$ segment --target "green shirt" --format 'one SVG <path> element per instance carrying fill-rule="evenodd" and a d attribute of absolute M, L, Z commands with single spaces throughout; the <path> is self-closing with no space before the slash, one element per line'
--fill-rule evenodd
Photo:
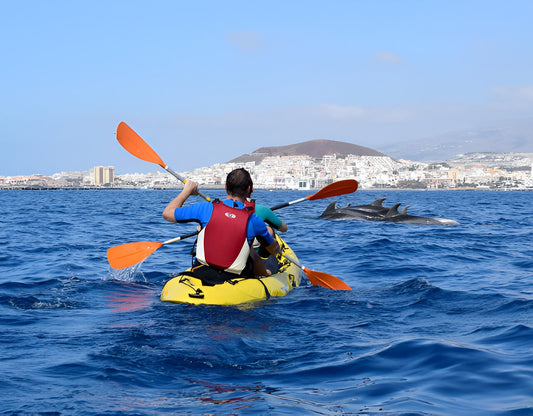
<path fill-rule="evenodd" d="M 277 217 L 274 213 L 269 207 L 259 204 L 255 204 L 255 214 L 272 227 L 278 230 L 282 225 L 282 220 Z"/>

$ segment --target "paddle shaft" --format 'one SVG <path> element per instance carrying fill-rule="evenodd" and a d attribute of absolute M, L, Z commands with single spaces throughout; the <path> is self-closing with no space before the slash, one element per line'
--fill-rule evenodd
<path fill-rule="evenodd" d="M 170 239 L 162 243 L 164 245 L 165 245 L 180 241 L 187 238 L 197 235 L 200 232 L 196 231 L 188 234 L 183 235 L 172 239 Z"/>
<path fill-rule="evenodd" d="M 280 204 L 270 208 L 272 209 L 270 210 L 275 210 L 289 206 L 306 200 L 308 199 L 304 197 L 297 200 L 292 201 Z"/>
<path fill-rule="evenodd" d="M 163 166 L 164 169 L 175 177 L 183 183 L 185 184 L 188 181 L 184 177 L 180 175 L 167 166 Z M 206 196 L 199 191 L 197 189 L 197 194 L 207 201 L 211 201 L 211 198 L 207 196 Z"/>
<path fill-rule="evenodd" d="M 306 268 L 302 265 L 295 259 L 287 255 L 283 254 L 282 256 L 288 260 L 299 268 L 303 270 L 305 273 Z"/>

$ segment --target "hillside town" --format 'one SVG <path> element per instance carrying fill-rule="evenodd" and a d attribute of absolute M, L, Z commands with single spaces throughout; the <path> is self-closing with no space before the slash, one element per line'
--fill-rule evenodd
<path fill-rule="evenodd" d="M 351 155 L 340 157 L 334 154 L 327 155 L 317 158 L 305 155 L 283 156 L 271 156 L 263 158 L 260 162 L 226 163 L 199 168 L 191 172 L 179 172 L 183 176 L 199 182 L 203 188 L 219 188 L 223 186 L 226 174 L 236 167 L 244 167 L 252 173 L 256 189 L 277 189 L 300 190 L 317 189 L 337 180 L 351 178 L 358 180 L 360 189 L 409 189 L 432 190 L 462 190 L 466 189 L 489 190 L 533 190 L 533 153 L 469 153 L 444 162 L 428 163 L 396 159 L 386 156 L 367 156 Z M 0 177 L 0 189 L 163 189 L 178 188 L 182 186 L 173 176 L 162 170 L 147 174 L 139 173 L 115 174 L 114 167 L 96 166 L 88 171 L 62 172 L 49 176 L 40 175 Z"/>

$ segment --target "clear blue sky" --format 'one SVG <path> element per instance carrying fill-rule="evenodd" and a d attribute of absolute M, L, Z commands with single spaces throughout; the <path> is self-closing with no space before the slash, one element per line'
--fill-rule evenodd
<path fill-rule="evenodd" d="M 443 0 L 250 1 L 108 0 L 0 0 L 0 85 L 0 176 L 92 169 L 94 165 L 114 165 L 117 173 L 157 171 L 158 167 L 130 156 L 117 142 L 114 134 L 119 121 L 127 121 L 176 172 L 223 162 L 263 146 L 289 144 L 319 138 L 342 140 L 386 152 L 387 144 L 429 137 L 450 131 L 495 125 L 533 117 L 533 0 Z"/>

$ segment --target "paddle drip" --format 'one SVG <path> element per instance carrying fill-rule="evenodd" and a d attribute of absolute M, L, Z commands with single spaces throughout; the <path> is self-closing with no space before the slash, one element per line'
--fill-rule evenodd
<path fill-rule="evenodd" d="M 147 282 L 147 279 L 141 271 L 142 262 L 141 262 L 129 267 L 121 269 L 114 269 L 110 267 L 108 277 L 109 275 L 109 280 L 114 280 L 126 282 L 131 282 L 140 281 Z M 104 280 L 108 280 L 106 277 Z"/>

